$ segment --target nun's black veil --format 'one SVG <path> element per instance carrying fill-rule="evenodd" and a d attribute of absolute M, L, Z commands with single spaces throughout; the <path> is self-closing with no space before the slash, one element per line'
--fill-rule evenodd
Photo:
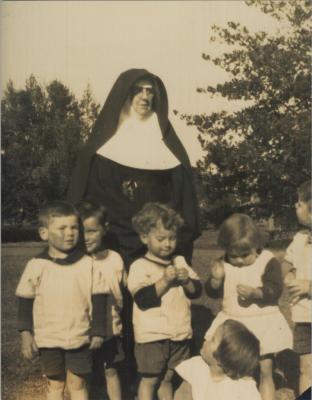
<path fill-rule="evenodd" d="M 188 234 L 187 241 L 192 243 L 195 238 L 199 236 L 199 227 L 197 211 L 197 205 L 190 163 L 188 156 L 182 144 L 174 130 L 168 118 L 168 100 L 166 90 L 163 83 L 160 78 L 144 69 L 131 69 L 122 73 L 118 78 L 113 86 L 101 111 L 95 123 L 90 136 L 87 142 L 78 155 L 76 164 L 68 191 L 68 200 L 74 203 L 79 201 L 85 197 L 88 184 L 89 173 L 92 160 L 97 150 L 111 138 L 116 132 L 118 125 L 120 113 L 135 82 L 144 78 L 152 82 L 155 89 L 154 106 L 154 110 L 157 115 L 159 124 L 163 137 L 164 143 L 180 162 L 183 172 L 183 178 L 177 178 L 182 181 L 179 190 L 179 211 L 186 222 Z"/>

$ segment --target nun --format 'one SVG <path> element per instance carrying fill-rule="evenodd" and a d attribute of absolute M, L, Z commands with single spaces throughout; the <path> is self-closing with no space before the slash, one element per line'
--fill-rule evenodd
<path fill-rule="evenodd" d="M 176 254 L 183 255 L 190 264 L 191 262 L 194 241 L 200 234 L 196 196 L 190 161 L 184 148 L 168 118 L 168 102 L 166 90 L 160 78 L 144 69 L 131 69 L 122 73 L 114 84 L 96 121 L 88 141 L 79 153 L 68 192 L 68 200 L 74 203 L 87 198 L 105 206 L 108 212 L 110 226 L 107 246 L 121 254 L 127 270 L 133 261 L 147 251 L 132 227 L 131 219 L 142 207 L 147 202 L 159 202 L 164 203 L 178 211 L 184 220 L 184 225 L 179 233 Z"/>

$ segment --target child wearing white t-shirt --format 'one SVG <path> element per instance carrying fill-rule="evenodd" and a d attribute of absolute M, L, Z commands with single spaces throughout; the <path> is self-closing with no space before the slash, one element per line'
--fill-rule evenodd
<path fill-rule="evenodd" d="M 63 400 L 66 383 L 72 400 L 88 400 L 87 379 L 92 367 L 91 356 L 93 350 L 100 347 L 106 335 L 106 321 L 107 295 L 99 275 L 93 269 L 93 263 L 91 257 L 87 256 L 78 246 L 79 236 L 79 216 L 77 210 L 69 203 L 57 201 L 44 206 L 39 213 L 39 232 L 41 239 L 47 241 L 48 247 L 43 253 L 29 261 L 23 273 L 16 290 L 19 305 L 18 310 L 18 328 L 21 333 L 22 347 L 22 353 L 24 357 L 30 359 L 39 351 L 40 359 L 44 375 L 47 377 L 47 400 Z"/>
<path fill-rule="evenodd" d="M 244 324 L 260 340 L 260 384 L 259 389 L 263 400 L 275 400 L 275 387 L 273 379 L 273 362 L 275 353 L 292 347 L 292 332 L 284 316 L 279 309 L 278 301 L 283 289 L 283 284 L 280 264 L 271 251 L 264 249 L 264 238 L 258 226 L 248 215 L 236 213 L 232 215 L 223 222 L 219 230 L 218 243 L 224 250 L 223 260 L 217 261 L 211 268 L 209 277 L 206 283 L 206 293 L 213 295 L 220 294 L 223 298 L 222 309 L 217 315 L 205 336 L 207 338 L 213 334 L 218 326 L 228 319 L 236 320 Z"/>
<path fill-rule="evenodd" d="M 311 228 L 312 219 L 311 204 L 311 182 L 309 181 L 302 184 L 297 190 L 298 196 L 298 200 L 296 204 L 296 211 L 298 222 L 306 228 L 295 234 L 293 241 L 287 249 L 284 264 L 288 271 L 284 281 L 288 292 L 290 296 L 292 319 L 294 323 L 294 350 L 300 355 L 300 367 L 299 390 L 301 394 L 311 386 L 312 361 L 311 350 L 311 318 L 312 312 L 311 289 L 311 269 L 312 251 Z"/>
<path fill-rule="evenodd" d="M 237 321 L 228 319 L 223 324 L 218 327 L 213 336 L 205 341 L 201 350 L 200 356 L 193 357 L 179 364 L 175 369 L 180 376 L 191 385 L 193 400 L 205 400 L 209 399 L 218 400 L 260 400 L 261 396 L 257 389 L 255 381 L 252 377 L 258 365 L 259 359 L 259 341 L 244 325 Z"/>
<path fill-rule="evenodd" d="M 124 358 L 124 353 L 122 343 L 122 330 L 121 313 L 123 306 L 123 292 L 126 285 L 126 274 L 123 261 L 120 255 L 111 249 L 107 249 L 103 242 L 108 229 L 108 216 L 105 207 L 96 204 L 90 201 L 84 200 L 77 205 L 84 229 L 84 239 L 87 252 L 93 259 L 94 269 L 95 273 L 99 275 L 106 292 L 110 294 L 107 305 L 107 313 L 108 317 L 107 326 L 109 329 L 104 342 L 100 348 L 93 353 L 94 365 L 98 366 L 100 370 L 104 367 L 107 391 L 110 400 L 122 400 L 122 393 L 120 381 L 118 373 L 118 365 Z"/>
<path fill-rule="evenodd" d="M 190 347 L 190 340 L 192 336 L 190 299 L 199 297 L 201 292 L 201 284 L 197 275 L 181 256 L 173 257 L 176 247 L 178 230 L 183 224 L 182 218 L 172 209 L 160 203 L 147 203 L 133 219 L 134 228 L 138 233 L 142 242 L 147 246 L 147 251 L 145 256 L 138 259 L 131 265 L 128 280 L 128 288 L 134 300 L 133 311 L 133 321 L 135 341 L 135 355 L 141 379 L 138 390 L 138 400 L 152 400 L 158 386 L 158 397 L 162 399 L 173 400 L 173 391 L 171 382 L 176 365 L 189 357 Z"/>

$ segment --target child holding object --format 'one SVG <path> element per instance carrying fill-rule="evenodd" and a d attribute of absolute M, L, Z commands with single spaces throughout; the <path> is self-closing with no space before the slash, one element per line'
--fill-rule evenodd
<path fill-rule="evenodd" d="M 160 203 L 147 203 L 143 208 L 133 219 L 133 225 L 147 249 L 145 256 L 138 259 L 131 265 L 128 280 L 128 287 L 134 299 L 133 312 L 133 321 L 135 341 L 135 355 L 141 379 L 139 384 L 138 395 L 138 400 L 152 400 L 157 387 L 159 386 L 158 395 L 159 400 L 173 400 L 173 391 L 171 383 L 175 367 L 182 361 L 190 357 L 190 340 L 192 336 L 190 304 L 190 299 L 198 297 L 201 292 L 201 286 L 198 277 L 182 256 L 173 257 L 177 241 L 178 230 L 183 224 L 181 217 L 172 209 Z"/>
<path fill-rule="evenodd" d="M 206 339 L 212 336 L 219 325 L 228 319 L 233 319 L 244 324 L 260 340 L 260 392 L 263 400 L 274 400 L 275 389 L 272 374 L 274 353 L 292 347 L 292 333 L 284 317 L 281 313 L 278 306 L 278 300 L 282 292 L 283 284 L 280 264 L 270 251 L 263 249 L 263 239 L 259 229 L 249 216 L 242 214 L 233 214 L 221 225 L 218 238 L 218 243 L 225 251 L 224 260 L 219 260 L 212 266 L 211 273 L 206 284 L 208 294 L 221 289 L 223 293 L 222 311 L 218 314 L 206 334 Z"/>

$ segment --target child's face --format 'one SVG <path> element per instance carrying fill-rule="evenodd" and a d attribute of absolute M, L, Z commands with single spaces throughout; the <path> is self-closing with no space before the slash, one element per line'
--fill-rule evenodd
<path fill-rule="evenodd" d="M 214 364 L 216 364 L 216 360 L 213 354 L 218 348 L 222 340 L 223 334 L 222 325 L 221 324 L 216 330 L 212 337 L 205 340 L 202 347 L 200 351 L 201 356 L 206 363 L 210 366 Z"/>
<path fill-rule="evenodd" d="M 247 251 L 236 251 L 232 249 L 227 252 L 227 256 L 229 263 L 233 265 L 233 266 L 242 267 L 251 265 L 255 262 L 258 255 L 256 249 L 251 249 Z"/>
<path fill-rule="evenodd" d="M 299 223 L 305 226 L 311 226 L 312 221 L 312 217 L 311 212 L 309 208 L 309 204 L 307 202 L 303 202 L 303 201 L 299 199 L 295 205 L 296 211 L 297 216 Z"/>
<path fill-rule="evenodd" d="M 147 247 L 150 253 L 160 258 L 168 258 L 172 254 L 176 247 L 177 239 L 177 234 L 176 230 L 169 230 L 165 229 L 161 221 L 160 220 L 155 228 L 154 228 L 147 234 L 139 235 L 142 241 Z"/>
<path fill-rule="evenodd" d="M 78 217 L 74 215 L 70 216 L 50 217 L 48 223 L 48 227 L 42 227 L 39 229 L 39 233 L 42 239 L 47 241 L 49 246 L 49 251 L 54 251 L 62 253 L 68 253 L 77 245 L 79 237 L 79 226 Z"/>
<path fill-rule="evenodd" d="M 96 217 L 90 216 L 92 217 L 87 218 L 83 221 L 84 233 L 84 237 L 85 243 L 87 250 L 88 253 L 93 253 L 96 251 L 101 247 L 102 243 L 102 239 L 105 233 L 105 230 Z"/>

